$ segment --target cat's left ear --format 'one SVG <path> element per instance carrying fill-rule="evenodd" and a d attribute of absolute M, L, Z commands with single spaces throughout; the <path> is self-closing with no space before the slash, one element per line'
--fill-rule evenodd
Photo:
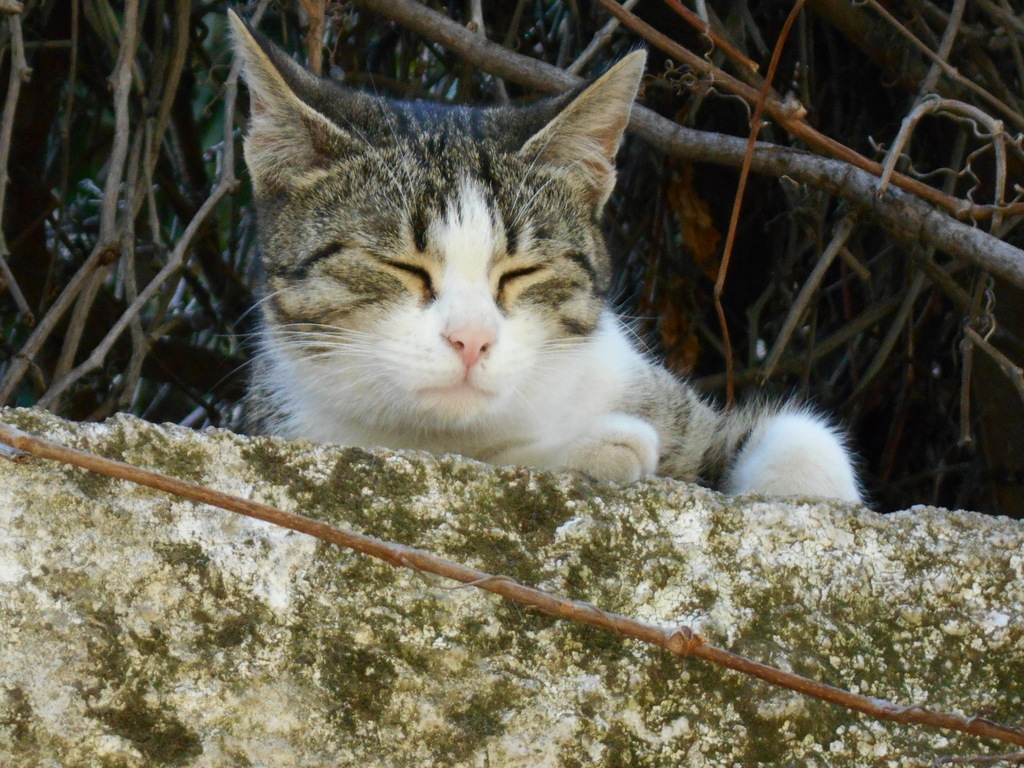
<path fill-rule="evenodd" d="M 568 171 L 599 210 L 609 198 L 615 182 L 614 160 L 627 124 L 645 67 L 646 52 L 638 50 L 625 57 L 568 104 L 556 117 L 528 140 L 521 150 L 522 154 Z"/>

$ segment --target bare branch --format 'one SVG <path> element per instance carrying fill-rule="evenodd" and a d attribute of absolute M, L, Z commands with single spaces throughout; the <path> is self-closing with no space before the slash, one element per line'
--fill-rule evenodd
<path fill-rule="evenodd" d="M 605 46 L 620 25 L 619 19 L 612 18 L 597 31 L 583 52 L 567 67 L 566 71 L 574 75 L 579 75 L 583 68 L 601 48 Z M 630 11 L 636 5 L 639 0 L 625 0 L 623 7 Z"/>
<path fill-rule="evenodd" d="M 26 62 L 20 15 L 21 3 L 8 2 L 0 10 L 6 14 L 11 14 L 7 21 L 10 33 L 12 58 L 7 92 L 0 121 L 0 221 L 3 217 L 4 207 L 9 179 L 8 167 L 15 114 L 22 84 L 28 80 L 31 71 Z M 10 253 L 3 230 L 0 228 L 0 270 L 5 286 L 11 293 L 19 310 L 29 317 L 33 317 L 30 308 L 6 260 Z"/>
<path fill-rule="evenodd" d="M 116 65 L 110 79 L 114 89 L 115 118 L 114 139 L 101 206 L 99 243 L 102 248 L 114 248 L 116 221 L 121 184 L 128 152 L 131 133 L 129 125 L 128 98 L 132 84 L 132 70 L 135 60 L 138 26 L 138 0 L 128 0 L 125 5 L 124 26 Z"/>
<path fill-rule="evenodd" d="M 879 197 L 877 176 L 844 162 L 770 144 L 758 142 L 750 166 L 755 173 L 788 177 L 852 202 L 901 239 L 918 240 L 952 256 L 973 262 L 1024 288 L 1024 252 L 984 232 L 946 216 L 914 194 L 891 188 Z M 511 51 L 481 38 L 443 15 L 413 0 L 355 0 L 357 5 L 394 20 L 456 52 L 483 70 L 544 92 L 562 91 L 582 81 L 561 69 Z M 629 127 L 639 137 L 656 148 L 675 157 L 737 167 L 742 164 L 747 141 L 735 137 L 690 129 L 672 122 L 638 105 L 633 111 Z M 959 201 L 952 205 L 979 218 L 992 213 L 992 208 Z M 938 197 L 947 197 L 928 186 Z"/>
<path fill-rule="evenodd" d="M 794 330 L 806 311 L 812 297 L 817 291 L 826 272 L 836 256 L 843 250 L 848 239 L 853 231 L 855 223 L 854 217 L 847 215 L 838 225 L 828 246 L 824 249 L 815 266 L 805 281 L 785 320 L 772 349 L 763 365 L 763 376 L 767 378 L 771 377 L 780 358 L 785 349 Z"/>
<path fill-rule="evenodd" d="M 999 367 L 1015 387 L 1024 403 L 1024 370 L 991 344 L 982 336 L 970 326 L 965 326 L 964 331 L 965 336 L 975 346 L 983 350 Z"/>
<path fill-rule="evenodd" d="M 308 27 L 306 39 L 308 54 L 308 65 L 310 70 L 318 75 L 322 75 L 323 65 L 323 34 L 326 0 L 301 0 L 301 5 L 308 17 Z"/>
<path fill-rule="evenodd" d="M 1019 114 L 983 88 L 963 76 L 953 67 L 946 62 L 941 55 L 934 52 L 914 35 L 889 12 L 875 0 L 863 0 L 869 6 L 890 24 L 895 29 L 941 69 L 943 73 L 959 84 L 973 93 L 1003 114 L 1005 118 L 1016 125 L 1018 129 L 1024 129 L 1024 118 Z"/>
<path fill-rule="evenodd" d="M 743 54 L 728 41 L 722 37 L 711 28 L 707 20 L 707 11 L 705 7 L 703 15 L 693 13 L 678 0 L 664 0 L 664 2 L 689 24 L 699 31 L 710 40 L 715 47 L 736 63 L 754 72 L 759 69 L 758 64 Z M 629 3 L 623 3 L 622 7 L 626 10 L 630 10 Z"/>
<path fill-rule="evenodd" d="M 12 296 L 19 310 L 32 320 L 33 315 L 25 297 L 7 263 L 6 258 L 9 254 L 5 239 L 1 231 L 0 233 L 0 293 L 5 289 L 10 290 Z"/>
<path fill-rule="evenodd" d="M 726 393 L 726 407 L 732 407 L 734 401 L 733 364 L 732 346 L 724 309 L 721 300 L 730 259 L 739 221 L 746 184 L 756 143 L 761 127 L 761 119 L 769 98 L 781 53 L 793 24 L 803 8 L 803 0 L 796 0 L 781 30 L 750 121 L 750 131 L 732 208 L 726 242 L 723 249 L 722 263 L 715 281 L 713 297 L 725 348 L 727 384 Z"/>
<path fill-rule="evenodd" d="M 47 391 L 38 401 L 39 407 L 50 408 L 65 390 L 87 374 L 101 366 L 112 346 L 141 310 L 171 276 L 181 269 L 192 245 L 192 240 L 223 196 L 235 188 L 237 181 L 232 178 L 223 178 L 200 208 L 180 238 L 167 263 L 135 299 L 92 352 L 86 360 L 66 375 L 53 382 Z"/>
<path fill-rule="evenodd" d="M 938 768 L 945 765 L 991 765 L 1003 763 L 1010 765 L 1019 765 L 1024 764 L 1024 752 L 1019 752 L 1015 753 L 968 757 L 958 756 L 939 757 L 933 764 L 933 768 Z"/>

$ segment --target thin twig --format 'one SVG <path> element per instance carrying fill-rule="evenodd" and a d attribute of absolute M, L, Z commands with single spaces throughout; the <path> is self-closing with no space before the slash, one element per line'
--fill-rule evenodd
<path fill-rule="evenodd" d="M 606 22 L 594 35 L 590 42 L 584 50 L 565 70 L 574 75 L 579 75 L 583 68 L 598 51 L 605 46 L 620 24 L 619 20 L 613 17 Z M 640 0 L 625 0 L 623 7 L 627 10 L 631 10 Z"/>
<path fill-rule="evenodd" d="M 785 358 L 776 364 L 776 371 L 796 372 L 808 364 L 819 360 L 830 354 L 873 326 L 897 309 L 900 303 L 899 297 L 893 297 L 886 301 L 875 303 L 833 335 L 815 344 L 808 354 L 799 359 Z M 710 392 L 720 390 L 725 384 L 725 374 L 719 373 L 690 381 L 701 391 Z M 747 368 L 735 377 L 738 384 L 761 382 L 767 377 L 762 366 Z"/>
<path fill-rule="evenodd" d="M 992 345 L 970 325 L 964 327 L 964 333 L 973 345 L 981 349 L 995 362 L 1017 390 L 1023 402 L 1024 400 L 1024 370 L 999 350 Z"/>
<path fill-rule="evenodd" d="M 486 25 L 483 17 L 482 0 L 470 0 L 470 18 L 471 16 L 470 28 L 486 39 Z M 501 102 L 507 104 L 511 102 L 507 92 L 504 82 L 501 78 L 495 76 L 494 81 L 498 97 Z"/>
<path fill-rule="evenodd" d="M 131 133 L 128 100 L 132 84 L 132 68 L 135 62 L 138 27 L 138 0 L 126 0 L 124 11 L 124 22 L 119 51 L 114 71 L 110 79 L 114 89 L 115 121 L 113 135 L 113 141 L 101 205 L 98 242 L 100 247 L 113 248 L 112 243 L 117 239 L 116 230 L 118 204 L 120 199 L 120 188 L 127 159 Z"/>
<path fill-rule="evenodd" d="M 415 548 L 389 542 L 166 475 L 63 446 L 27 434 L 0 421 L 0 442 L 32 456 L 62 462 L 257 519 L 377 558 L 393 566 L 436 575 L 482 589 L 549 614 L 609 630 L 624 638 L 631 638 L 655 645 L 681 657 L 693 656 L 758 679 L 886 721 L 959 731 L 1012 744 L 1024 745 L 1024 730 L 982 718 L 934 711 L 919 705 L 902 706 L 885 700 L 859 695 L 743 657 L 712 645 L 688 627 L 661 627 L 520 584 L 508 577 L 489 574 Z"/>
<path fill-rule="evenodd" d="M 323 28 L 326 0 L 301 0 L 302 5 L 309 18 L 309 24 L 306 39 L 308 54 L 308 67 L 315 75 L 322 75 L 323 65 Z"/>
<path fill-rule="evenodd" d="M 98 247 L 105 249 L 108 254 L 116 254 L 120 249 L 118 220 L 119 202 L 122 198 L 122 187 L 131 136 L 128 101 L 132 86 L 131 70 L 134 65 L 138 34 L 138 0 L 131 0 L 125 5 L 124 24 L 118 57 L 110 81 L 113 85 L 115 114 L 114 136 L 101 205 Z M 67 331 L 63 340 L 61 352 L 54 370 L 54 378 L 60 380 L 73 365 L 89 314 L 112 259 L 108 258 L 101 262 L 98 269 L 91 271 L 76 299 Z M 137 164 L 141 145 L 142 132 L 136 135 L 133 153 Z M 121 228 L 131 214 L 125 210 L 121 219 Z M 130 190 L 124 190 L 126 198 L 130 198 Z"/>
<path fill-rule="evenodd" d="M 678 0 L 662 0 L 688 23 L 696 29 L 709 40 L 730 59 L 753 72 L 757 72 L 759 68 L 758 64 L 738 50 L 727 40 L 722 37 L 711 28 L 706 18 L 694 13 L 687 8 Z M 628 4 L 624 3 L 622 7 L 629 11 Z"/>
<path fill-rule="evenodd" d="M 965 756 L 950 756 L 937 758 L 933 764 L 933 768 L 938 768 L 945 765 L 992 765 L 1000 763 L 1004 763 L 1012 765 L 1019 765 L 1024 764 L 1024 752 L 1018 752 L 1014 753 L 967 757 Z"/>
<path fill-rule="evenodd" d="M 236 188 L 237 181 L 231 177 L 220 181 L 189 223 L 164 266 L 129 306 L 85 361 L 65 375 L 51 384 L 46 393 L 39 398 L 37 406 L 49 409 L 67 389 L 87 374 L 101 366 L 113 345 L 135 317 L 170 277 L 181 269 L 190 250 L 194 238 L 223 196 Z"/>
<path fill-rule="evenodd" d="M 971 425 L 971 384 L 973 380 L 974 360 L 974 346 L 965 333 L 960 339 L 958 345 L 960 354 L 961 384 L 959 392 L 959 412 L 960 428 L 958 440 L 958 446 L 966 446 L 971 444 L 973 440 Z"/>
<path fill-rule="evenodd" d="M 526 6 L 530 0 L 518 0 L 510 21 L 509 26 L 504 38 L 503 47 L 508 48 L 519 47 L 516 45 L 519 28 Z"/>
<path fill-rule="evenodd" d="M 875 0 L 863 0 L 865 4 L 869 6 L 891 25 L 901 35 L 931 60 L 941 68 L 944 74 L 988 103 L 1002 113 L 1005 118 L 1016 125 L 1018 129 L 1024 129 L 1024 117 L 1005 104 L 986 90 L 970 80 L 964 77 L 954 68 L 933 51 L 911 32 L 888 11 Z"/>
<path fill-rule="evenodd" d="M 721 300 L 739 221 L 746 184 L 756 143 L 761 127 L 761 119 L 766 105 L 783 48 L 793 24 L 803 7 L 804 0 L 796 0 L 779 34 L 761 90 L 750 121 L 750 130 L 744 159 L 741 169 L 730 217 L 729 227 L 714 288 L 713 297 L 725 348 L 726 378 L 726 407 L 733 406 L 735 390 L 732 374 L 734 364 L 730 336 L 723 306 Z"/>
<path fill-rule="evenodd" d="M 757 173 L 788 177 L 852 202 L 898 236 L 914 238 L 952 256 L 973 262 L 1024 288 L 1024 252 L 980 230 L 943 215 L 914 194 L 890 188 L 881 199 L 876 198 L 877 175 L 841 161 L 761 142 L 757 143 L 750 169 Z M 557 68 L 485 40 L 440 13 L 414 0 L 354 0 L 356 5 L 393 20 L 454 51 L 484 71 L 544 92 L 561 91 L 579 84 L 581 80 Z M 629 127 L 640 138 L 667 155 L 738 168 L 745 158 L 747 141 L 739 138 L 691 129 L 668 120 L 641 106 L 634 106 Z M 962 215 L 982 219 L 992 214 L 993 207 L 952 199 L 926 185 L 920 185 L 944 198 Z"/>
<path fill-rule="evenodd" d="M 875 175 L 881 172 L 881 165 L 816 130 L 805 121 L 806 111 L 800 105 L 781 101 L 773 97 L 762 99 L 760 91 L 733 77 L 690 51 L 623 8 L 613 0 L 596 0 L 596 2 L 661 50 L 681 62 L 712 82 L 741 97 L 753 106 L 763 100 L 763 111 L 791 134 L 818 151 Z M 931 187 L 907 176 L 897 174 L 893 180 L 898 186 L 942 207 L 957 216 L 962 216 L 970 204 L 945 195 Z"/>
<path fill-rule="evenodd" d="M 160 87 L 161 99 L 157 113 L 155 130 L 151 134 L 146 164 L 150 169 L 155 168 L 163 139 L 170 117 L 184 65 L 187 59 L 190 40 L 190 20 L 191 0 L 175 0 L 173 24 L 174 36 L 171 48 L 171 57 L 163 81 L 158 85 L 154 83 L 154 88 Z"/>
<path fill-rule="evenodd" d="M 924 98 L 933 91 L 943 70 L 943 65 L 948 66 L 948 60 L 960 28 L 967 0 L 955 0 L 948 17 L 940 44 L 935 54 L 935 59 L 926 76 L 922 81 L 918 91 L 918 99 Z"/>
<path fill-rule="evenodd" d="M 996 5 L 992 0 L 976 0 L 977 6 L 981 9 L 997 18 L 1000 24 L 1005 24 L 1012 28 L 1019 34 L 1024 35 L 1024 19 L 1014 13 L 1012 8 L 1007 0 L 1000 0 L 1000 5 Z"/>
<path fill-rule="evenodd" d="M 9 157 L 11 134 L 13 129 L 14 115 L 22 83 L 28 82 L 32 71 L 26 62 L 24 41 L 21 26 L 21 19 L 19 13 L 13 13 L 7 20 L 11 42 L 11 65 L 9 75 L 8 92 L 4 105 L 0 138 L 0 179 L 3 183 L 0 187 L 0 210 L 2 210 L 8 177 L 7 172 L 7 161 Z"/>
<path fill-rule="evenodd" d="M 60 184 L 57 199 L 62 201 L 66 199 L 69 181 L 71 158 L 71 141 L 70 130 L 78 78 L 80 19 L 80 0 L 71 0 L 70 9 L 71 23 L 68 74 L 68 84 L 60 126 L 61 147 L 60 152 Z M 60 231 L 64 224 L 65 206 L 57 206 L 54 230 Z"/>
<path fill-rule="evenodd" d="M 34 322 L 34 317 L 23 293 L 20 288 L 14 275 L 6 261 L 6 257 L 10 255 L 5 239 L 0 231 L 0 293 L 5 289 L 9 290 L 20 312 L 26 316 L 30 325 Z"/>
<path fill-rule="evenodd" d="M 10 154 L 15 114 L 22 84 L 28 81 L 31 71 L 27 64 L 21 27 L 20 2 L 16 8 L 12 6 L 3 12 L 11 14 L 7 20 L 11 42 L 11 62 L 7 92 L 0 121 L 0 220 L 2 220 L 5 207 L 6 193 L 9 183 L 8 163 Z M 0 274 L 20 311 L 31 319 L 32 312 L 19 285 L 6 260 L 10 253 L 2 228 L 0 228 Z"/>
<path fill-rule="evenodd" d="M 911 110 L 903 120 L 899 131 L 887 155 L 881 175 L 877 194 L 881 195 L 888 187 L 895 169 L 896 164 L 912 132 L 923 117 L 935 113 L 945 113 L 962 116 L 975 123 L 984 126 L 993 142 L 997 175 L 994 194 L 995 210 L 992 218 L 993 222 L 1001 221 L 1001 210 L 1005 197 L 1006 169 L 1006 146 L 1002 139 L 1004 131 L 1002 122 L 993 118 L 982 110 L 960 101 L 931 96 L 923 99 Z M 993 231 L 997 225 L 993 224 Z"/>
<path fill-rule="evenodd" d="M 802 286 L 778 334 L 774 345 L 763 365 L 765 379 L 770 378 L 794 331 L 835 257 L 844 249 L 846 242 L 852 233 L 855 225 L 855 217 L 847 214 L 836 228 L 831 240 Z"/>
<path fill-rule="evenodd" d="M 41 407 L 50 407 L 68 387 L 102 364 L 113 345 L 128 326 L 136 322 L 138 315 L 147 302 L 153 297 L 166 280 L 181 269 L 190 250 L 192 241 L 222 198 L 236 189 L 238 183 L 234 172 L 234 113 L 241 62 L 236 58 L 225 82 L 223 135 L 219 181 L 180 236 L 165 265 L 150 282 L 142 292 L 138 294 L 86 360 L 73 370 L 53 383 L 37 403 Z M 266 7 L 267 0 L 262 1 L 254 18 L 257 22 Z M 4 399 L 0 391 L 0 403 Z"/>
<path fill-rule="evenodd" d="M 883 339 L 875 356 L 851 395 L 850 400 L 856 400 L 880 372 L 889 358 L 909 318 L 919 294 L 925 288 L 925 273 L 915 270 L 910 286 L 904 295 L 903 301 L 886 335 Z"/>
<path fill-rule="evenodd" d="M 132 345 L 132 354 L 128 365 L 122 376 L 120 395 L 108 399 L 111 408 L 130 405 L 149 347 L 140 317 L 137 313 L 132 318 L 130 324 L 130 333 Z M 136 274 L 135 227 L 135 215 L 127 216 L 122 237 L 120 265 L 126 300 L 131 304 L 137 299 L 138 291 Z M 132 164 L 129 176 L 129 188 L 138 186 L 140 175 L 148 177 L 147 169 L 137 162 Z M 144 140 L 147 145 L 151 137 L 147 133 Z M 95 419 L 103 418 L 98 414 L 94 414 Z"/>
<path fill-rule="evenodd" d="M 482 9 L 482 0 L 469 0 L 470 16 L 470 29 L 480 34 L 485 34 L 485 26 Z"/>
<path fill-rule="evenodd" d="M 6 373 L 0 383 L 0 404 L 7 402 L 22 379 L 33 364 L 34 357 L 56 327 L 94 272 L 105 260 L 111 258 L 112 254 L 105 248 L 96 247 L 75 274 L 68 282 L 57 298 L 44 315 L 10 364 Z"/>

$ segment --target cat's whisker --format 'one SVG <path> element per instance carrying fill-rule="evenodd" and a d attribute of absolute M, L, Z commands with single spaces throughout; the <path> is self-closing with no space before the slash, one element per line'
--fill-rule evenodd
<path fill-rule="evenodd" d="M 262 296 L 243 312 L 238 321 L 239 323 L 250 314 L 262 308 L 264 304 L 272 300 L 276 296 L 283 292 L 279 290 L 270 292 Z"/>
<path fill-rule="evenodd" d="M 623 322 L 622 327 L 628 337 L 632 339 L 637 348 L 643 353 L 648 355 L 652 355 L 653 351 L 647 338 L 637 330 L 636 325 L 631 322 Z"/>

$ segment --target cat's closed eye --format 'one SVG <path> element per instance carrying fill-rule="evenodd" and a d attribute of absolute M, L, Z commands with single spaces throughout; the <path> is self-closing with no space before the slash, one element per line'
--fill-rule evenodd
<path fill-rule="evenodd" d="M 532 265 L 509 270 L 501 274 L 499 278 L 496 296 L 499 303 L 503 302 L 507 296 L 507 288 L 516 281 L 535 274 L 539 272 L 544 268 L 540 265 Z"/>
<path fill-rule="evenodd" d="M 351 246 L 348 242 L 335 240 L 319 248 L 311 254 L 302 259 L 290 270 L 294 277 L 304 277 L 309 274 L 313 267 L 338 253 L 343 251 Z"/>
<path fill-rule="evenodd" d="M 425 301 L 429 303 L 436 299 L 433 280 L 428 270 L 421 266 L 414 264 L 389 259 L 382 262 L 390 267 L 411 276 L 416 279 Z"/>

